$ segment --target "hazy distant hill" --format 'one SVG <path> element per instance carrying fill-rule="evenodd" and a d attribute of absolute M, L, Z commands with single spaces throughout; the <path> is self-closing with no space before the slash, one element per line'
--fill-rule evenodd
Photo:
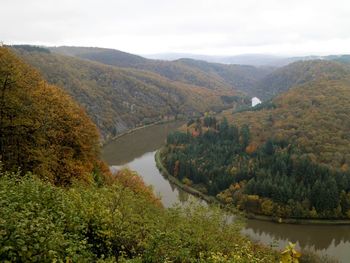
<path fill-rule="evenodd" d="M 174 60 L 185 58 L 188 58 L 198 60 L 203 60 L 212 63 L 231 64 L 248 65 L 261 67 L 259 66 L 283 66 L 291 62 L 288 57 L 260 54 L 245 54 L 232 56 L 226 55 L 228 56 L 217 56 L 201 55 L 186 53 L 161 53 L 159 54 L 145 55 L 145 57 L 153 59 Z"/>
<path fill-rule="evenodd" d="M 273 70 L 271 67 L 259 67 L 236 65 L 229 65 L 214 63 L 209 63 L 204 61 L 189 59 L 181 59 L 174 61 L 156 60 L 148 59 L 116 50 L 110 49 L 95 48 L 73 47 L 58 47 L 49 49 L 53 52 L 82 58 L 100 62 L 109 65 L 146 70 L 159 74 L 171 80 L 184 82 L 193 85 L 201 86 L 216 90 L 227 90 L 225 91 L 238 90 L 243 91 L 249 94 L 252 87 L 257 81 Z"/>
<path fill-rule="evenodd" d="M 48 48 L 51 52 L 69 56 L 73 56 L 100 62 L 105 64 L 118 66 L 123 67 L 133 67 L 136 65 L 141 65 L 147 62 L 148 59 L 142 57 L 137 55 L 135 55 L 117 50 L 108 49 L 104 48 L 86 47 L 79 47 L 61 46 L 59 47 L 50 47 Z"/>
<path fill-rule="evenodd" d="M 156 121 L 168 116 L 175 116 L 179 114 L 190 115 L 222 107 L 228 102 L 221 99 L 223 95 L 232 96 L 237 94 L 231 90 L 217 89 L 212 90 L 202 86 L 197 86 L 170 80 L 155 73 L 128 68 L 123 68 L 108 66 L 99 63 L 40 50 L 30 50 L 24 47 L 17 47 L 16 51 L 19 56 L 35 67 L 42 73 L 46 80 L 63 88 L 76 100 L 85 107 L 88 113 L 99 128 L 104 137 L 116 134 L 141 124 Z"/>
<path fill-rule="evenodd" d="M 162 53 L 158 54 L 144 55 L 144 57 L 152 59 L 175 60 L 186 58 L 206 61 L 212 63 L 230 64 L 249 65 L 260 67 L 260 66 L 281 67 L 297 61 L 313 60 L 317 59 L 328 60 L 332 60 L 345 63 L 350 63 L 350 55 L 338 55 L 318 56 L 314 55 L 304 56 L 281 56 L 262 54 L 244 54 L 232 56 L 216 56 L 202 55 L 186 53 Z"/>
<path fill-rule="evenodd" d="M 99 48 L 71 47 L 59 47 L 55 48 L 50 48 L 51 52 L 63 54 L 99 62 L 108 65 L 127 68 L 131 68 L 150 71 L 158 74 L 171 80 L 184 82 L 190 84 L 196 85 L 218 90 L 233 90 L 233 88 L 223 81 L 215 76 L 209 76 L 201 71 L 187 66 L 180 63 L 158 60 L 151 60 L 135 55 L 119 51 L 119 50 Z"/>
<path fill-rule="evenodd" d="M 229 64 L 229 65 L 217 63 L 210 63 L 205 61 L 190 59 L 180 59 L 174 62 L 176 62 L 184 64 L 193 68 L 196 68 L 208 74 L 217 76 L 230 85 L 234 87 L 239 90 L 246 92 L 248 95 L 253 96 L 255 95 L 253 91 L 255 86 L 258 85 L 259 81 L 263 79 L 263 78 L 276 69 L 272 67 L 257 67 L 246 65 L 241 65 Z"/>

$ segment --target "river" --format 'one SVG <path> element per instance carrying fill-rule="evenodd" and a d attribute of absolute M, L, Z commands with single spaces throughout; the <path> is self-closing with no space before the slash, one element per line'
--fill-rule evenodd
<path fill-rule="evenodd" d="M 152 185 L 155 193 L 160 196 L 165 207 L 169 207 L 177 203 L 185 204 L 192 197 L 188 194 L 169 182 L 161 175 L 156 166 L 154 157 L 156 150 L 160 148 L 165 142 L 166 137 L 169 132 L 174 130 L 182 124 L 181 122 L 172 122 L 174 123 L 161 124 L 147 127 L 121 137 L 104 146 L 102 154 L 103 159 L 110 165 L 112 169 L 117 169 L 126 166 L 135 171 L 141 176 L 146 184 Z M 303 225 L 281 224 L 270 222 L 255 220 L 246 220 L 246 225 L 242 231 L 252 239 L 267 245 L 275 244 L 277 247 L 282 249 L 290 241 L 297 244 L 298 248 L 311 250 L 319 254 L 326 255 L 345 263 L 350 262 L 350 226 L 322 225 Z"/>

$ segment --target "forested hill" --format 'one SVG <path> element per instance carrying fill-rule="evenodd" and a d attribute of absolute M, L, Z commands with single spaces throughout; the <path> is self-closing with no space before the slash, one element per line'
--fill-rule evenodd
<path fill-rule="evenodd" d="M 208 74 L 214 75 L 222 79 L 226 83 L 237 89 L 246 93 L 251 96 L 257 96 L 254 91 L 254 87 L 256 87 L 263 78 L 276 69 L 272 67 L 258 67 L 247 65 L 226 64 L 214 63 L 209 63 L 205 61 L 189 59 L 180 59 L 175 62 L 179 63 L 184 64 L 193 68 L 196 68 Z"/>
<path fill-rule="evenodd" d="M 308 61 L 298 61 L 277 69 L 258 81 L 252 89 L 252 93 L 256 96 L 264 100 L 267 100 L 281 93 L 286 91 L 293 86 L 300 85 L 307 82 L 321 78 L 334 79 L 339 79 L 350 73 L 350 68 L 336 61 L 320 60 L 310 60 Z"/>
<path fill-rule="evenodd" d="M 247 111 L 238 113 L 226 112 L 226 118 L 221 123 L 213 117 L 208 116 L 201 120 L 189 122 L 187 132 L 175 133 L 168 136 L 167 146 L 162 152 L 162 160 L 168 171 L 184 183 L 192 186 L 203 192 L 213 195 L 226 203 L 234 204 L 247 212 L 285 218 L 350 218 L 350 132 L 350 75 L 332 79 L 326 74 L 322 77 L 293 88 L 273 99 Z M 343 72 L 348 69 L 344 65 Z"/>
<path fill-rule="evenodd" d="M 84 110 L 73 101 L 70 96 L 56 86 L 50 85 L 42 79 L 39 73 L 18 59 L 8 48 L 0 47 L 0 54 L 0 162 L 1 170 L 15 171 L 19 169 L 23 172 L 34 172 L 46 181 L 60 185 L 66 185 L 75 180 L 90 181 L 91 172 L 99 166 L 99 139 L 96 127 L 88 117 Z"/>
<path fill-rule="evenodd" d="M 260 67 L 237 65 L 229 65 L 214 63 L 209 63 L 204 61 L 188 59 L 181 59 L 174 61 L 155 60 L 149 59 L 112 49 L 76 47 L 57 47 L 49 49 L 53 52 L 82 58 L 100 62 L 109 65 L 140 69 L 154 72 L 171 80 L 184 82 L 188 84 L 196 85 L 206 87 L 210 89 L 231 90 L 239 90 L 248 93 L 252 89 L 253 84 L 272 71 L 272 67 Z"/>
<path fill-rule="evenodd" d="M 201 86 L 190 85 L 182 82 L 170 80 L 155 73 L 134 69 L 103 65 L 103 64 L 70 56 L 66 56 L 50 52 L 46 49 L 34 49 L 27 46 L 18 46 L 14 49 L 18 55 L 41 72 L 47 81 L 63 88 L 77 101 L 82 105 L 100 130 L 103 137 L 112 136 L 136 126 L 160 120 L 166 117 L 173 117 L 179 114 L 190 115 L 211 110 L 218 110 L 226 106 L 233 106 L 232 101 L 223 100 L 222 96 L 231 97 L 238 94 L 231 90 L 217 89 L 211 89 Z"/>
<path fill-rule="evenodd" d="M 329 79 L 327 75 L 316 81 L 311 81 L 299 86 L 293 88 L 277 97 L 271 101 L 262 105 L 260 110 L 250 111 L 239 113 L 229 116 L 235 123 L 242 124 L 248 124 L 252 133 L 253 139 L 258 145 L 265 141 L 270 137 L 287 140 L 297 145 L 313 160 L 322 163 L 328 164 L 336 168 L 348 168 L 350 164 L 350 155 L 349 151 L 350 143 L 350 135 L 349 131 L 350 125 L 350 75 L 345 76 L 333 79 Z M 347 71 L 347 68 L 344 67 L 338 71 L 339 73 Z"/>

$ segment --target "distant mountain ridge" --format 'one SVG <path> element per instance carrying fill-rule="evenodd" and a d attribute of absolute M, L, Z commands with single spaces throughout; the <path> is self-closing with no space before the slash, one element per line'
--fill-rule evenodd
<path fill-rule="evenodd" d="M 260 67 L 261 66 L 282 67 L 294 62 L 299 61 L 320 59 L 325 60 L 333 60 L 345 63 L 350 63 L 350 55 L 345 54 L 337 55 L 333 55 L 319 56 L 315 55 L 303 56 L 284 56 L 261 54 L 244 54 L 232 56 L 226 55 L 228 56 L 202 55 L 186 53 L 160 53 L 158 54 L 144 55 L 144 57 L 154 59 L 158 59 L 169 60 L 171 61 L 186 58 L 198 60 L 203 60 L 212 63 L 231 64 L 248 65 Z"/>

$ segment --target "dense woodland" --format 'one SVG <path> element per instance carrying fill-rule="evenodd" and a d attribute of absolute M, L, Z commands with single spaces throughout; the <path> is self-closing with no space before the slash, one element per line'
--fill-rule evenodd
<path fill-rule="evenodd" d="M 277 95 L 287 91 L 292 87 L 302 85 L 302 84 L 322 78 L 330 80 L 336 80 L 342 78 L 350 73 L 350 68 L 345 66 L 341 63 L 338 63 L 343 60 L 334 58 L 334 60 L 321 60 L 299 61 L 292 63 L 281 68 L 278 68 L 269 74 L 260 79 L 252 88 L 252 94 L 260 98 L 265 101 L 270 99 Z"/>
<path fill-rule="evenodd" d="M 215 118 L 209 117 L 189 123 L 189 132 L 170 135 L 167 148 L 163 154 L 165 162 L 170 172 L 188 184 L 192 184 L 200 190 L 216 196 L 224 202 L 234 204 L 245 211 L 269 216 L 303 218 L 349 218 L 349 200 L 350 157 L 349 153 L 350 139 L 349 135 L 350 121 L 350 71 L 347 65 L 329 61 L 304 61 L 294 63 L 272 73 L 266 79 L 270 78 L 278 88 L 275 92 L 273 85 L 266 89 L 267 94 L 286 92 L 255 107 L 244 107 L 231 111 L 227 111 L 221 115 L 228 119 L 218 123 Z"/>
<path fill-rule="evenodd" d="M 99 140 L 98 131 L 83 109 L 79 106 L 62 90 L 45 82 L 37 72 L 17 58 L 9 49 L 0 48 L 0 158 L 4 169 L 14 171 L 19 169 L 25 172 L 31 171 L 39 175 L 44 179 L 56 184 L 62 185 L 69 184 L 75 179 L 89 181 L 88 173 L 99 167 L 98 155 L 99 151 Z"/>
<path fill-rule="evenodd" d="M 251 128 L 252 139 L 253 143 L 260 145 L 265 142 L 269 138 L 274 138 L 280 140 L 287 140 L 292 142 L 304 151 L 302 152 L 315 162 L 326 164 L 338 169 L 347 170 L 350 165 L 350 157 L 349 153 L 350 137 L 349 131 L 350 123 L 350 79 L 347 75 L 343 79 L 337 80 L 319 79 L 291 89 L 287 92 L 259 106 L 260 110 L 245 111 L 238 113 L 227 112 L 226 116 L 230 122 L 234 122 L 239 126 L 246 124 Z"/>
<path fill-rule="evenodd" d="M 176 132 L 169 135 L 167 141 L 167 146 L 162 153 L 164 163 L 171 174 L 187 184 L 192 186 L 205 193 L 216 196 L 225 203 L 233 204 L 245 211 L 264 215 L 288 218 L 350 218 L 350 169 L 341 169 L 316 162 L 310 155 L 305 155 L 303 149 L 291 141 L 269 138 L 265 143 L 258 145 L 253 142 L 249 126 L 245 125 L 241 126 L 229 125 L 226 119 L 219 123 L 214 117 L 207 116 L 202 120 L 192 121 L 188 123 L 190 127 L 187 132 Z"/>

